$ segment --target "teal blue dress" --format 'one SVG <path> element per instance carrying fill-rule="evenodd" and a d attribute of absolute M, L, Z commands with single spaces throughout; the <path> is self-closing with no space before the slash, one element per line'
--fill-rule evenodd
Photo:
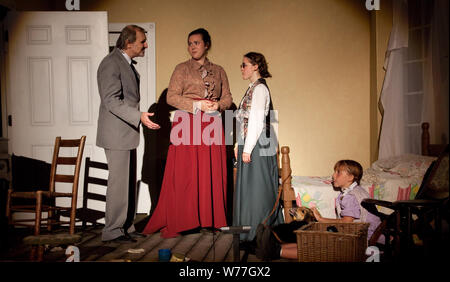
<path fill-rule="evenodd" d="M 278 190 L 278 169 L 276 155 L 270 156 L 260 156 L 259 150 L 263 148 L 258 141 L 251 154 L 251 162 L 247 164 L 242 161 L 243 146 L 239 144 L 238 149 L 236 184 L 234 199 L 233 226 L 239 226 L 248 225 L 252 227 L 249 233 L 242 233 L 239 238 L 243 241 L 252 241 L 255 237 L 256 227 L 266 219 L 272 210 L 276 201 Z M 271 217 L 266 224 L 278 225 L 284 222 L 279 202 L 278 207 Z"/>

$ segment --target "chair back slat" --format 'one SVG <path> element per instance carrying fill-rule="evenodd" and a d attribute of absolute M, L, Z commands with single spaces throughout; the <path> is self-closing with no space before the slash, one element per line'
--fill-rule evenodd
<path fill-rule="evenodd" d="M 57 160 L 57 164 L 68 165 L 75 165 L 77 161 L 77 158 L 75 157 L 58 157 Z"/>
<path fill-rule="evenodd" d="M 104 195 L 99 194 L 91 192 L 88 192 L 86 196 L 87 198 L 91 200 L 95 200 L 99 201 L 106 202 L 106 196 Z"/>
<path fill-rule="evenodd" d="M 89 167 L 92 168 L 100 169 L 104 170 L 108 170 L 108 165 L 105 163 L 98 162 L 94 161 L 89 161 Z"/>
<path fill-rule="evenodd" d="M 79 147 L 81 142 L 81 139 L 62 139 L 60 142 L 59 146 L 62 147 Z"/>
<path fill-rule="evenodd" d="M 90 177 L 90 175 L 87 179 L 87 183 L 95 184 L 105 186 L 107 186 L 107 180 L 105 179 L 103 179 L 95 177 Z"/>
<path fill-rule="evenodd" d="M 65 175 L 57 174 L 56 176 L 55 174 L 54 180 L 55 182 L 72 183 L 74 182 L 74 176 L 72 175 Z"/>

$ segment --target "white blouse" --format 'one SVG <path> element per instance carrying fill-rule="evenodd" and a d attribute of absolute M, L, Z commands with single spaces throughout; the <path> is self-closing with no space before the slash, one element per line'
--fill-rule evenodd
<path fill-rule="evenodd" d="M 244 146 L 243 152 L 250 154 L 255 146 L 262 132 L 265 128 L 266 121 L 265 118 L 269 112 L 270 102 L 270 97 L 268 88 L 263 84 L 259 84 L 254 88 L 251 105 L 251 108 L 249 116 L 247 134 Z M 248 86 L 251 87 L 252 83 Z"/>

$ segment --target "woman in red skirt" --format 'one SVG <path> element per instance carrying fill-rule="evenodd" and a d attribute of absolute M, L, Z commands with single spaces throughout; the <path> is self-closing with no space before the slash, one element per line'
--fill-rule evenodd
<path fill-rule="evenodd" d="M 145 235 L 160 231 L 163 238 L 177 237 L 180 232 L 196 228 L 219 228 L 227 225 L 226 220 L 226 198 L 227 181 L 226 152 L 220 113 L 229 108 L 232 102 L 227 76 L 223 68 L 210 62 L 207 58 L 207 52 L 211 47 L 211 39 L 209 33 L 204 29 L 200 28 L 191 32 L 188 37 L 188 50 L 192 58 L 176 66 L 171 78 L 167 95 L 167 103 L 178 109 L 173 116 L 171 139 L 160 196 L 156 208 L 143 232 Z"/>

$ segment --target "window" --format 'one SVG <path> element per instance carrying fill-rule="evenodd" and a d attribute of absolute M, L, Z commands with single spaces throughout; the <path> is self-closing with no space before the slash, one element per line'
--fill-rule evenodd
<path fill-rule="evenodd" d="M 425 78 L 430 77 L 426 75 L 426 71 L 431 71 L 430 64 L 431 57 L 429 53 L 432 9 L 434 0 L 408 0 L 408 7 L 409 33 L 408 44 L 408 48 L 406 48 L 404 56 L 404 63 L 405 91 L 405 103 L 404 108 L 406 128 L 406 138 L 412 142 L 407 142 L 406 152 L 420 154 L 421 150 L 420 140 L 424 95 L 431 95 L 431 89 L 427 89 L 427 83 L 431 83 Z"/>

